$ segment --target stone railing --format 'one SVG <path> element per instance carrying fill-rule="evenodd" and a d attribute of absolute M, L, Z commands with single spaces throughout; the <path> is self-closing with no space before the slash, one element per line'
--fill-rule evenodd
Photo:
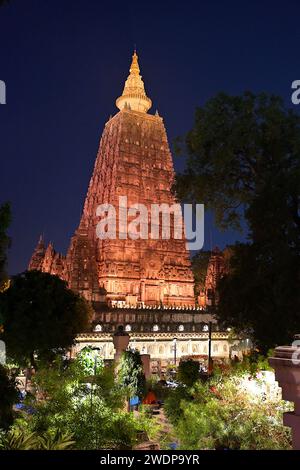
<path fill-rule="evenodd" d="M 283 424 L 286 426 L 291 427 L 292 431 L 292 442 L 294 450 L 300 450 L 300 347 L 294 346 L 280 346 L 275 349 L 274 356 L 269 359 L 269 363 L 275 370 L 275 377 L 282 389 L 282 398 L 287 401 L 294 402 L 294 411 L 284 413 L 283 418 Z"/>
<path fill-rule="evenodd" d="M 98 310 L 93 319 L 93 328 L 101 324 L 101 332 L 114 333 L 117 329 L 119 325 L 130 325 L 130 332 L 141 333 L 157 331 L 164 332 L 187 332 L 187 333 L 207 331 L 208 322 L 212 322 L 214 331 L 218 331 L 217 319 L 208 311 L 180 310 L 174 309 L 170 310 L 162 309 L 150 309 L 110 308 L 108 309 Z"/>

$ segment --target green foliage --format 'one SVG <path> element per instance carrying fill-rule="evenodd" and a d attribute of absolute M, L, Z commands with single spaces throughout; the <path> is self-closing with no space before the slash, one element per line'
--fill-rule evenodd
<path fill-rule="evenodd" d="M 181 396 L 175 397 L 175 393 L 167 400 L 165 409 L 169 419 L 174 426 L 176 434 L 180 441 L 180 448 L 188 450 L 209 449 L 291 449 L 291 435 L 290 430 L 282 425 L 282 413 L 290 409 L 290 405 L 282 401 L 275 381 L 270 382 L 261 374 L 254 374 L 254 362 L 252 364 L 250 373 L 245 371 L 232 369 L 224 375 L 218 375 L 213 379 L 205 383 L 197 382 L 190 391 L 193 398 Z"/>
<path fill-rule="evenodd" d="M 186 401 L 190 401 L 192 398 L 191 392 L 188 388 L 181 386 L 177 387 L 177 388 L 170 390 L 169 396 L 167 398 L 164 405 L 164 409 L 167 416 L 170 421 L 175 426 L 183 416 L 183 410 L 181 407 L 181 403 Z"/>
<path fill-rule="evenodd" d="M 123 409 L 124 404 L 124 398 L 126 394 L 126 390 L 119 386 L 119 384 L 115 382 L 115 372 L 113 364 L 110 366 L 106 366 L 100 371 L 96 377 L 95 382 L 96 386 L 95 393 L 98 396 L 113 410 Z"/>
<path fill-rule="evenodd" d="M 77 364 L 79 368 L 83 373 L 84 375 L 88 376 L 92 376 L 97 374 L 101 372 L 104 366 L 103 361 L 100 357 L 98 357 L 99 353 L 97 350 L 93 350 L 92 348 L 87 346 L 80 351 L 77 355 L 75 360 L 75 364 Z"/>
<path fill-rule="evenodd" d="M 242 96 L 231 96 L 220 93 L 210 100 L 201 108 L 197 108 L 193 128 L 185 137 L 181 149 L 187 156 L 187 165 L 185 173 L 178 176 L 176 189 L 179 195 L 183 199 L 205 202 L 207 208 L 214 211 L 219 225 L 225 227 L 238 225 L 242 213 L 241 209 L 249 207 L 256 199 L 257 194 L 265 187 L 270 187 L 275 181 L 280 184 L 280 178 L 284 177 L 279 186 L 275 184 L 273 189 L 281 189 L 288 178 L 292 184 L 288 189 L 298 195 L 299 188 L 300 116 L 292 111 L 285 109 L 283 100 L 279 97 L 263 93 L 258 95 L 246 91 Z M 298 219 L 290 206 L 290 216 L 297 223 Z"/>
<path fill-rule="evenodd" d="M 273 356 L 273 350 L 268 351 L 267 355 L 263 355 L 254 350 L 248 356 L 244 356 L 242 361 L 236 363 L 232 362 L 231 368 L 228 369 L 227 374 L 229 375 L 233 373 L 236 375 L 248 373 L 254 376 L 261 370 L 266 371 L 271 371 L 273 370 L 269 364 L 268 358 Z M 225 373 L 226 375 L 226 370 Z"/>
<path fill-rule="evenodd" d="M 93 406 L 90 406 L 90 402 L 86 400 L 78 403 L 75 409 L 71 409 L 66 417 L 67 419 L 66 425 L 74 434 L 74 438 L 76 441 L 76 448 L 81 449 L 103 449 L 107 448 L 120 449 L 129 449 L 134 445 L 136 438 L 136 427 L 134 417 L 122 410 L 114 410 L 109 407 L 99 398 L 95 397 L 93 401 Z"/>
<path fill-rule="evenodd" d="M 136 418 L 136 427 L 137 431 L 142 432 L 147 436 L 147 438 L 153 441 L 157 441 L 162 431 L 161 425 L 154 419 L 152 419 L 152 416 L 149 420 L 149 410 L 146 405 L 146 407 L 141 406 L 143 407 L 140 407 L 138 416 Z"/>
<path fill-rule="evenodd" d="M 55 432 L 47 432 L 39 437 L 40 450 L 64 450 L 71 449 L 74 445 L 76 441 L 72 440 L 73 436 L 72 434 L 63 433 L 58 430 L 53 431 Z"/>
<path fill-rule="evenodd" d="M 0 447 L 1 450 L 30 450 L 39 448 L 39 440 L 37 434 L 33 432 L 27 432 L 24 430 L 18 428 L 14 428 L 7 433 L 1 436 Z"/>
<path fill-rule="evenodd" d="M 194 126 L 187 135 L 182 149 L 187 156 L 186 172 L 177 178 L 176 192 L 182 199 L 205 203 L 206 208 L 214 211 L 217 224 L 222 228 L 239 227 L 242 220 L 247 223 L 249 243 L 235 245 L 230 262 L 230 272 L 223 279 L 219 287 L 219 319 L 240 331 L 252 331 L 252 336 L 263 351 L 285 341 L 290 342 L 298 328 L 300 317 L 300 298 L 298 291 L 300 267 L 300 115 L 285 108 L 282 98 L 276 96 L 246 92 L 241 96 L 231 96 L 221 93 L 196 110 Z"/>
<path fill-rule="evenodd" d="M 188 360 L 181 360 L 178 367 L 177 378 L 181 383 L 188 386 L 192 386 L 199 378 L 199 362 L 191 359 L 186 359 Z"/>
<path fill-rule="evenodd" d="M 22 427 L 15 426 L 8 433 L 0 435 L 0 449 L 3 450 L 66 450 L 71 448 L 75 445 L 71 435 L 65 434 L 57 430 L 53 433 L 47 432 L 39 436 L 36 432 L 30 432 L 26 426 Z"/>
<path fill-rule="evenodd" d="M 18 400 L 18 391 L 16 386 L 15 377 L 10 375 L 9 370 L 4 366 L 0 364 L 0 428 L 4 429 L 8 429 L 13 422 L 14 416 L 13 410 L 13 406 Z"/>
<path fill-rule="evenodd" d="M 299 273 L 300 257 L 287 248 L 274 246 L 272 251 L 267 251 L 263 246 L 259 247 L 257 243 L 251 244 L 236 244 L 231 260 L 231 268 L 229 274 L 220 280 L 218 287 L 219 293 L 219 301 L 217 313 L 219 320 L 226 326 L 234 327 L 238 331 L 244 332 L 253 339 L 263 353 L 274 346 L 291 342 L 294 334 L 298 331 L 300 320 L 300 298 L 298 294 Z"/>
<path fill-rule="evenodd" d="M 139 351 L 135 350 L 128 350 L 123 352 L 118 369 L 119 369 L 119 380 L 121 385 L 127 388 L 129 392 L 129 396 L 137 396 L 142 397 L 144 394 L 146 385 L 142 362 Z"/>
<path fill-rule="evenodd" d="M 54 438 L 57 434 L 66 438 L 59 441 L 58 446 L 73 440 L 75 449 L 128 449 L 135 445 L 139 431 L 146 428 L 150 430 L 151 426 L 146 416 L 138 419 L 124 411 L 125 397 L 127 390 L 114 380 L 114 370 L 112 366 L 102 366 L 97 371 L 97 376 L 91 376 L 88 364 L 80 356 L 73 361 L 68 363 L 58 358 L 49 365 L 39 367 L 34 378 L 38 399 L 33 398 L 27 403 L 35 408 L 35 413 L 31 416 L 23 415 L 23 424 L 19 423 L 25 433 L 35 433 L 39 436 L 44 436 L 39 445 L 43 444 L 44 448 L 54 448 L 56 440 Z"/>
<path fill-rule="evenodd" d="M 91 308 L 87 302 L 68 288 L 65 282 L 55 276 L 37 271 L 31 271 L 15 276 L 12 280 L 11 286 L 0 296 L 0 307 L 4 320 L 4 332 L 1 338 L 6 342 L 8 354 L 22 364 L 34 363 L 34 353 L 38 354 L 39 358 L 47 358 L 57 350 L 70 347 L 73 343 L 76 334 L 86 329 L 91 315 Z"/>

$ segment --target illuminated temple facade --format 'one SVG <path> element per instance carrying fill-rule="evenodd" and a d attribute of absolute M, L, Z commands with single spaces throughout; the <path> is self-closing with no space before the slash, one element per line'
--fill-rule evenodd
<path fill-rule="evenodd" d="M 190 306 L 194 306 L 194 281 L 184 235 L 181 239 L 175 239 L 173 229 L 170 239 L 136 239 L 121 239 L 118 223 L 115 239 L 98 239 L 96 233 L 96 228 L 99 218 L 96 214 L 97 206 L 107 203 L 119 208 L 119 196 L 126 196 L 128 207 L 137 204 L 143 204 L 151 214 L 151 204 L 166 204 L 170 207 L 176 202 L 171 190 L 174 179 L 174 172 L 172 158 L 163 121 L 156 111 L 155 116 L 148 113 L 152 103 L 146 94 L 138 63 L 138 55 L 134 53 L 129 75 L 125 83 L 123 93 L 115 102 L 120 111 L 106 123 L 101 139 L 92 177 L 89 186 L 80 223 L 71 241 L 66 257 L 55 252 L 51 243 L 46 249 L 41 238 L 29 264 L 29 269 L 39 269 L 59 276 L 68 282 L 69 287 L 91 301 L 96 302 L 100 300 L 101 294 L 105 288 L 108 300 L 125 302 L 126 304 Z"/>
<path fill-rule="evenodd" d="M 29 270 L 35 269 L 57 275 L 68 283 L 70 288 L 92 302 L 95 313 L 90 330 L 79 335 L 75 347 L 76 351 L 87 345 L 97 345 L 106 359 L 113 359 L 114 349 L 111 336 L 122 326 L 130 335 L 130 345 L 144 353 L 150 355 L 156 369 L 174 362 L 174 337 L 177 343 L 176 350 L 177 358 L 192 356 L 205 357 L 208 352 L 208 325 L 212 323 L 212 357 L 229 358 L 232 350 L 238 348 L 239 340 L 228 343 L 228 332 L 220 331 L 216 321 L 205 309 L 205 302 L 195 307 L 194 280 L 185 238 L 177 239 L 171 229 L 171 239 L 121 239 L 118 225 L 115 239 L 98 239 L 96 231 L 98 221 L 97 207 L 105 202 L 119 207 L 119 196 L 126 196 L 128 207 L 140 202 L 149 209 L 151 204 L 166 204 L 170 206 L 176 202 L 171 190 L 174 178 L 173 162 L 163 121 L 157 112 L 153 115 L 148 113 L 152 103 L 146 94 L 139 67 L 137 54 L 134 53 L 129 73 L 122 94 L 116 101 L 118 111 L 105 125 L 79 225 L 72 238 L 66 256 L 57 253 L 51 243 L 47 247 L 41 237 L 30 260 Z M 215 283 L 215 261 L 210 267 L 204 300 Z"/>

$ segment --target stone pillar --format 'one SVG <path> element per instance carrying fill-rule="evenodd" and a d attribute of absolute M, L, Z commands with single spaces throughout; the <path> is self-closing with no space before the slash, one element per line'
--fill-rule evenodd
<path fill-rule="evenodd" d="M 130 338 L 128 333 L 123 330 L 123 327 L 119 327 L 118 331 L 113 335 L 113 342 L 115 350 L 114 359 L 116 364 L 117 364 L 123 352 L 127 349 L 129 342 Z"/>
<path fill-rule="evenodd" d="M 292 442 L 294 450 L 300 450 L 300 359 L 300 348 L 292 346 L 281 346 L 276 348 L 274 356 L 269 359 L 269 363 L 275 370 L 275 377 L 282 389 L 282 396 L 283 400 L 294 402 L 294 412 L 286 412 L 283 416 L 283 424 L 292 428 Z"/>
<path fill-rule="evenodd" d="M 159 298 L 160 304 L 163 304 L 164 300 L 164 281 L 161 281 L 160 283 L 159 294 Z"/>
<path fill-rule="evenodd" d="M 146 298 L 145 285 L 145 281 L 143 280 L 141 280 L 141 302 L 145 302 Z"/>
<path fill-rule="evenodd" d="M 146 380 L 150 378 L 151 374 L 150 365 L 150 354 L 141 354 L 141 358 L 143 365 L 143 370 Z"/>

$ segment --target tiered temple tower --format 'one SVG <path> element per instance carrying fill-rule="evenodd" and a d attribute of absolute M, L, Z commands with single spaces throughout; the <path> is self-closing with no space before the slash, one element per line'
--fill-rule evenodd
<path fill-rule="evenodd" d="M 212 306 L 218 304 L 218 293 L 217 286 L 219 281 L 223 276 L 226 272 L 226 267 L 225 262 L 224 255 L 217 246 L 212 253 L 208 264 L 207 273 L 205 281 L 205 304 L 208 306 Z"/>
<path fill-rule="evenodd" d="M 101 204 L 107 203 L 119 207 L 119 196 L 126 196 L 128 207 L 134 204 L 144 204 L 150 212 L 150 204 L 167 204 L 171 206 L 176 202 L 171 191 L 174 175 L 173 164 L 163 120 L 158 114 L 147 114 L 152 104 L 146 94 L 139 67 L 137 54 L 134 52 L 129 74 L 122 94 L 115 102 L 120 111 L 106 123 L 102 136 L 79 227 L 72 238 L 66 258 L 56 255 L 52 246 L 46 250 L 41 240 L 30 262 L 29 269 L 39 269 L 57 274 L 68 282 L 70 288 L 80 293 L 89 300 L 97 302 L 104 287 L 110 300 L 124 300 L 128 302 L 141 302 L 147 305 L 156 304 L 188 306 L 194 305 L 194 281 L 185 239 L 176 239 L 172 230 L 170 239 L 121 239 L 118 223 L 115 239 L 98 239 L 96 229 L 99 218 L 96 213 L 97 207 Z"/>
<path fill-rule="evenodd" d="M 55 251 L 51 242 L 46 247 L 42 236 L 40 236 L 38 243 L 31 258 L 28 268 L 30 270 L 39 270 L 43 272 L 49 272 L 58 276 L 64 278 L 65 270 L 65 258 L 59 253 Z"/>

